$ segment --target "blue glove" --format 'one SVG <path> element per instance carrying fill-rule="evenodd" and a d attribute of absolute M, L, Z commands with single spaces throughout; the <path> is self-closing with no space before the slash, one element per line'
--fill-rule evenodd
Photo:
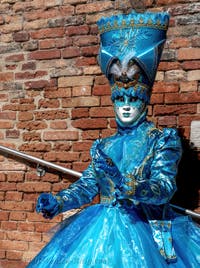
<path fill-rule="evenodd" d="M 59 213 L 60 209 L 60 204 L 58 200 L 55 196 L 50 193 L 42 193 L 39 197 L 37 201 L 36 210 L 37 213 L 42 213 L 44 218 L 47 218 L 52 219 L 53 217 Z"/>
<path fill-rule="evenodd" d="M 119 170 L 115 164 L 110 157 L 106 155 L 100 147 L 100 145 L 99 143 L 96 147 L 96 149 L 95 154 L 93 158 L 94 168 L 97 174 L 101 176 L 105 176 L 108 177 L 114 182 L 116 186 L 120 186 L 123 178 Z"/>

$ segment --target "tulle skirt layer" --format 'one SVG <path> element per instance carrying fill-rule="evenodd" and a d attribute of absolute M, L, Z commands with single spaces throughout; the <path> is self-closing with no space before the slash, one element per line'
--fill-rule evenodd
<path fill-rule="evenodd" d="M 173 243 L 177 257 L 177 262 L 168 264 L 159 252 L 156 244 L 153 239 L 151 230 L 148 222 L 142 221 L 136 210 L 128 211 L 120 207 L 110 207 L 99 204 L 89 207 L 68 219 L 63 223 L 61 229 L 56 233 L 52 239 L 32 261 L 27 268 L 108 268 L 159 268 L 163 267 L 184 268 L 195 268 L 199 267 L 200 261 L 200 237 L 199 228 L 186 217 L 177 217 L 173 222 L 172 227 Z"/>

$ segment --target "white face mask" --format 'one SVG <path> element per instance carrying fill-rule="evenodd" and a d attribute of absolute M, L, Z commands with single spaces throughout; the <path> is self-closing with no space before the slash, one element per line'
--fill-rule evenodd
<path fill-rule="evenodd" d="M 146 106 L 144 102 L 141 100 L 137 98 L 129 96 L 124 95 L 124 96 L 119 97 L 115 100 L 114 104 L 114 108 L 116 116 L 119 120 L 119 121 L 125 125 L 129 125 L 135 122 L 140 116 L 144 110 L 145 106 Z"/>

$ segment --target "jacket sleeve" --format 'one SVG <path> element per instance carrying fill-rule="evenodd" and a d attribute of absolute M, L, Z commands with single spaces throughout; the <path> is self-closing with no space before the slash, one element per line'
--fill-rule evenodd
<path fill-rule="evenodd" d="M 81 178 L 77 181 L 69 186 L 69 188 L 67 189 L 62 190 L 55 196 L 59 204 L 59 213 L 72 209 L 81 207 L 82 205 L 90 203 L 93 199 L 99 192 L 99 188 L 98 183 L 96 177 L 96 171 L 95 173 L 93 162 L 91 162 L 88 167 L 82 174 Z M 93 158 L 95 154 L 97 144 L 101 141 L 97 140 L 93 143 L 93 144 L 90 150 L 91 157 Z"/>
<path fill-rule="evenodd" d="M 168 202 L 172 197 L 176 190 L 176 182 L 175 180 L 177 172 L 178 166 L 182 153 L 181 142 L 176 130 L 172 129 L 166 128 L 158 139 L 156 143 L 152 155 L 149 157 L 153 159 L 152 160 L 151 164 L 146 163 L 146 166 L 139 176 L 138 178 L 134 178 L 134 194 L 133 199 L 137 201 L 149 204 L 160 205 Z"/>
<path fill-rule="evenodd" d="M 74 183 L 70 185 L 68 189 L 61 190 L 57 195 L 56 193 L 56 198 L 60 204 L 59 214 L 60 213 L 71 209 L 78 208 L 83 205 L 91 202 L 93 198 L 97 195 L 99 191 L 98 186 L 92 164 L 90 164 L 86 170 L 83 173 L 80 179 Z"/>

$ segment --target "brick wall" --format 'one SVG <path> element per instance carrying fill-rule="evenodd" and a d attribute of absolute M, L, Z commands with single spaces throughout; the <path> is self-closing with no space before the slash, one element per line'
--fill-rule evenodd
<path fill-rule="evenodd" d="M 80 171 L 86 168 L 90 159 L 89 148 L 95 139 L 109 135 L 115 132 L 115 125 L 114 116 L 110 99 L 110 88 L 97 63 L 99 40 L 96 22 L 101 16 L 111 14 L 118 9 L 122 9 L 130 1 L 60 0 L 2 0 L 0 6 L 0 144 L 16 149 L 75 170 Z M 178 128 L 182 136 L 187 153 L 183 156 L 184 166 L 178 177 L 181 191 L 176 197 L 182 200 L 186 198 L 190 201 L 191 208 L 198 208 L 197 179 L 194 174 L 194 164 L 197 163 L 198 151 L 188 148 L 191 121 L 200 120 L 200 97 L 198 80 L 200 76 L 199 68 L 200 64 L 200 35 L 199 20 L 200 2 L 193 0 L 148 0 L 144 3 L 149 10 L 168 10 L 171 14 L 171 20 L 168 38 L 157 75 L 149 108 L 149 117 L 162 127 L 169 126 Z M 34 212 L 36 199 L 39 193 L 46 191 L 56 192 L 66 187 L 75 179 L 65 175 L 62 178 L 56 174 L 48 173 L 42 178 L 38 177 L 34 167 L 16 159 L 8 158 L 4 155 L 0 155 L 0 218 L 1 222 L 0 239 L 0 266 L 4 268 L 23 267 L 42 247 L 50 239 L 45 232 L 61 220 L 62 216 L 57 216 L 53 221 L 46 220 Z"/>

